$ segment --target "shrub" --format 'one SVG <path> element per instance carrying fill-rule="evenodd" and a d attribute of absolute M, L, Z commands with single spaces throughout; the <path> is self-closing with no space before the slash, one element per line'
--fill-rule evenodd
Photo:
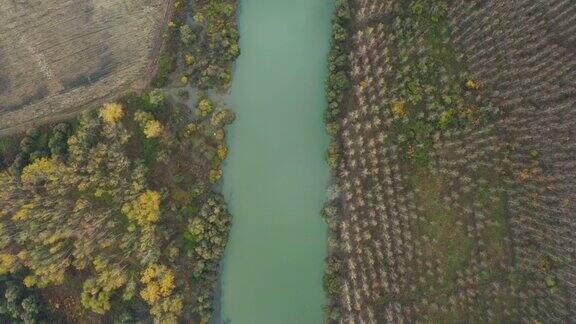
<path fill-rule="evenodd" d="M 219 181 L 222 176 L 222 170 L 218 168 L 219 169 L 214 169 L 210 170 L 208 175 L 208 179 L 211 183 L 215 183 Z"/>
<path fill-rule="evenodd" d="M 184 57 L 184 60 L 187 65 L 192 66 L 194 64 L 195 60 L 195 59 L 192 53 L 186 53 Z"/>
<path fill-rule="evenodd" d="M 341 280 L 338 276 L 337 274 L 329 273 L 325 273 L 323 278 L 324 288 L 325 291 L 330 298 L 337 298 L 341 293 L 342 285 Z"/>
<path fill-rule="evenodd" d="M 340 159 L 340 149 L 337 143 L 331 143 L 328 148 L 326 152 L 326 159 L 327 163 L 330 168 L 335 169 L 338 165 L 338 163 Z"/>
<path fill-rule="evenodd" d="M 397 118 L 401 118 L 405 116 L 406 115 L 404 103 L 400 100 L 395 100 L 392 105 L 392 108 L 391 108 L 393 116 Z"/>

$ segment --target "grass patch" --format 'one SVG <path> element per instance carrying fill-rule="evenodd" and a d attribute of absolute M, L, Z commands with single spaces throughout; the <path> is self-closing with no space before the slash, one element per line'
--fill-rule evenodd
<path fill-rule="evenodd" d="M 152 169 L 156 162 L 156 161 L 160 147 L 157 139 L 143 138 L 142 141 L 142 155 L 147 166 Z"/>
<path fill-rule="evenodd" d="M 418 175 L 412 177 L 412 185 L 420 189 L 416 197 L 419 204 L 424 207 L 424 217 L 427 219 L 419 225 L 420 235 L 428 235 L 432 240 L 436 240 L 437 244 L 432 244 L 425 248 L 426 252 L 430 258 L 439 260 L 443 273 L 441 282 L 434 282 L 432 286 L 432 292 L 450 293 L 456 288 L 456 280 L 458 271 L 464 270 L 467 266 L 473 244 L 472 240 L 467 235 L 463 226 L 457 225 L 458 215 L 447 206 L 445 206 L 441 197 L 441 184 L 439 180 L 428 172 L 427 169 L 421 168 L 416 170 L 414 174 Z"/>
<path fill-rule="evenodd" d="M 167 85 L 168 80 L 168 76 L 170 71 L 171 60 L 170 56 L 164 53 L 160 57 L 158 63 L 158 67 L 157 72 L 155 76 L 152 81 L 152 84 L 154 87 L 161 88 Z"/>
<path fill-rule="evenodd" d="M 183 239 L 184 246 L 184 250 L 187 252 L 193 251 L 195 247 L 196 247 L 198 243 L 198 239 L 191 233 L 188 231 L 187 230 L 184 234 L 184 241 Z"/>
<path fill-rule="evenodd" d="M 500 271 L 498 265 L 501 262 L 505 261 L 508 257 L 506 250 L 507 245 L 505 241 L 507 234 L 506 222 L 508 201 L 507 195 L 504 191 L 496 197 L 489 199 L 486 205 L 488 213 L 486 216 L 493 224 L 485 230 L 483 237 L 484 236 L 487 252 L 489 256 L 489 266 L 492 276 L 505 276 L 507 273 L 498 274 Z"/>
<path fill-rule="evenodd" d="M 15 146 L 15 143 L 8 137 L 3 137 L 5 138 L 0 138 L 0 155 L 3 154 L 4 154 L 13 147 Z"/>

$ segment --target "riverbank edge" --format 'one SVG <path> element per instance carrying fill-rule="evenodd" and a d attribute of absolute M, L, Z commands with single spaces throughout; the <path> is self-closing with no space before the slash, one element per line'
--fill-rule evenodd
<path fill-rule="evenodd" d="M 224 254 L 219 263 L 218 278 L 212 302 L 213 308 L 213 312 L 210 323 L 215 324 L 227 323 L 222 320 L 222 312 L 223 304 L 222 297 L 223 285 L 222 276 L 224 269 L 224 263 L 226 252 L 226 247 L 224 253 Z M 231 92 L 231 86 L 234 81 L 234 76 L 236 75 L 237 63 L 238 57 L 232 62 L 231 71 L 231 81 L 228 87 L 222 91 L 217 91 L 212 98 L 216 97 L 217 102 L 224 105 Z M 243 0 L 236 0 L 236 10 L 235 14 L 238 31 L 240 31 L 240 18 Z M 224 176 L 220 182 L 219 182 L 217 190 L 223 197 L 227 205 L 229 197 L 225 197 L 223 187 L 226 180 Z M 224 169 L 228 163 L 228 158 L 222 164 L 222 169 Z M 229 108 L 237 115 L 237 110 L 234 106 Z M 232 223 L 231 227 L 234 226 L 234 215 L 230 212 L 232 216 Z M 228 234 L 226 245 L 227 247 L 230 239 L 228 232 Z M 227 137 L 225 140 L 228 148 L 229 146 Z M 243 36 L 239 32 L 240 38 Z M 240 42 L 237 43 L 240 47 Z"/>
<path fill-rule="evenodd" d="M 215 86 L 204 89 L 200 89 L 197 85 L 191 83 L 183 86 L 179 83 L 178 76 L 186 72 L 186 68 L 177 68 L 169 73 L 169 83 L 162 89 L 169 93 L 175 103 L 185 105 L 192 109 L 192 105 L 198 100 L 198 93 L 205 92 L 207 98 L 218 105 L 224 107 L 228 96 L 230 95 L 232 82 L 235 74 L 238 56 L 231 63 L 230 69 L 231 79 L 230 83 L 222 87 Z M 215 324 L 223 323 L 221 314 L 222 308 L 222 278 L 224 258 L 224 253 L 218 263 L 219 263 L 215 288 L 213 292 L 212 305 L 212 315 L 210 319 L 210 323 Z M 197 12 L 198 0 L 184 0 L 187 4 L 187 9 L 186 14 L 176 17 L 173 10 L 169 13 L 168 20 L 180 24 L 194 25 L 193 16 Z M 223 177 L 212 187 L 212 191 L 222 196 L 228 207 L 228 199 L 224 196 L 223 187 L 223 183 L 227 180 Z M 235 11 L 234 16 L 238 28 L 240 21 L 239 21 L 242 0 L 233 0 Z M 175 51 L 169 52 L 170 59 L 176 59 L 185 52 L 181 47 Z M 193 92 L 192 98 L 183 99 L 178 97 L 181 90 Z M 159 52 L 157 62 L 161 54 L 168 49 L 165 40 L 162 48 Z M 228 246 L 230 229 L 226 236 L 225 246 Z M 222 169 L 228 163 L 226 158 L 222 163 Z M 224 141 L 228 144 L 228 139 Z M 156 67 L 155 74 L 158 69 Z M 176 0 L 169 0 L 172 2 Z"/>
<path fill-rule="evenodd" d="M 325 91 L 326 100 L 328 104 L 324 113 L 324 126 L 329 138 L 329 144 L 326 150 L 325 158 L 329 169 L 329 175 L 324 203 L 321 214 L 327 226 L 327 234 L 326 255 L 324 265 L 323 288 L 325 296 L 324 315 L 324 323 L 336 322 L 339 318 L 340 310 L 339 292 L 341 288 L 337 278 L 337 272 L 342 271 L 338 265 L 334 270 L 334 263 L 340 263 L 339 249 L 337 241 L 339 236 L 338 221 L 341 215 L 341 201 L 339 185 L 338 168 L 342 146 L 340 135 L 340 124 L 342 116 L 343 107 L 347 106 L 351 100 L 350 92 L 349 65 L 347 55 L 350 44 L 349 40 L 351 19 L 348 0 L 333 0 L 332 27 L 328 60 L 328 72 Z"/>

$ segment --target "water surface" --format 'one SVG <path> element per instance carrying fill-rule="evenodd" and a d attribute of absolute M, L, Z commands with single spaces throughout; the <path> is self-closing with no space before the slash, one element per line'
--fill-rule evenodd
<path fill-rule="evenodd" d="M 294 324 L 323 323 L 322 307 L 324 299 L 322 288 L 323 261 L 325 254 L 325 227 L 319 215 L 327 179 L 327 170 L 323 157 L 328 140 L 324 133 L 322 114 L 325 108 L 324 90 L 330 29 L 331 0 L 241 0 L 239 21 L 242 53 L 237 62 L 231 94 L 226 104 L 237 112 L 238 118 L 227 134 L 230 153 L 224 169 L 224 192 L 234 218 L 230 239 L 223 264 L 221 320 L 237 324 L 268 324 L 285 323 Z"/>

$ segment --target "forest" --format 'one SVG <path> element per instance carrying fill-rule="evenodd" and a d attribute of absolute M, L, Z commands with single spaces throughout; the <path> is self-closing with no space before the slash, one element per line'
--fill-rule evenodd
<path fill-rule="evenodd" d="M 222 176 L 221 165 L 228 153 L 225 141 L 226 127 L 235 120 L 234 112 L 213 101 L 206 93 L 200 93 L 197 102 L 191 106 L 171 94 L 170 89 L 223 89 L 230 83 L 232 62 L 239 55 L 235 1 L 221 0 L 173 2 L 173 16 L 166 27 L 163 50 L 150 88 L 142 92 L 129 93 L 84 112 L 79 117 L 33 128 L 0 139 L 0 297 L 0 319 L 7 322 L 46 323 L 54 322 L 83 323 L 115 322 L 120 323 L 151 321 L 162 323 L 190 322 L 209 323 L 222 258 L 232 218 L 217 185 Z M 187 23 L 187 17 L 194 17 L 192 25 Z"/>
<path fill-rule="evenodd" d="M 504 323 L 523 322 L 544 323 L 565 322 L 574 317 L 574 263 L 573 247 L 574 169 L 569 157 L 574 157 L 574 146 L 565 141 L 573 132 L 573 91 L 575 59 L 569 53 L 568 22 L 576 7 L 565 1 L 539 2 L 521 1 L 505 2 L 421 0 L 406 1 L 336 0 L 326 94 L 328 105 L 325 115 L 326 129 L 332 140 L 325 157 L 332 170 L 332 182 L 322 214 L 329 228 L 328 253 L 325 264 L 326 319 L 330 322 L 430 322 L 437 323 L 476 322 Z M 549 21 L 549 28 L 537 27 L 541 21 Z"/>

